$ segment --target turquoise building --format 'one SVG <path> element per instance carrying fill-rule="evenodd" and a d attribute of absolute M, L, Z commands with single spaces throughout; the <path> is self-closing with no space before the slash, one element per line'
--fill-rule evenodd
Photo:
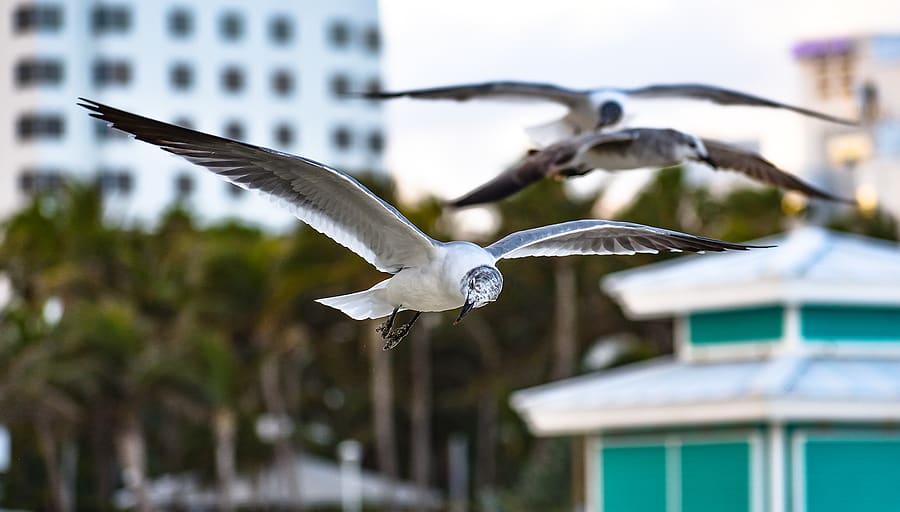
<path fill-rule="evenodd" d="M 511 402 L 537 436 L 583 436 L 586 510 L 593 512 L 865 512 L 900 511 L 900 250 L 896 244 L 806 226 L 763 242 L 778 245 L 773 249 L 686 257 L 609 276 L 602 285 L 632 319 L 674 318 L 675 348 L 673 355 L 515 392 Z"/>

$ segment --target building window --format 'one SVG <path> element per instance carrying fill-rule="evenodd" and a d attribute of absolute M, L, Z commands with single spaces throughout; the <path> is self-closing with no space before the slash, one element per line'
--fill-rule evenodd
<path fill-rule="evenodd" d="M 234 93 L 241 91 L 244 87 L 245 83 L 244 73 L 241 69 L 235 66 L 229 66 L 222 72 L 222 85 L 225 90 L 229 92 Z"/>
<path fill-rule="evenodd" d="M 333 95 L 337 98 L 345 98 L 350 92 L 350 81 L 348 77 L 341 73 L 333 76 L 330 83 L 330 89 Z"/>
<path fill-rule="evenodd" d="M 43 170 L 27 170 L 21 173 L 19 177 L 19 188 L 21 192 L 27 194 L 52 193 L 60 190 L 63 185 L 63 173 L 55 169 L 47 169 Z"/>
<path fill-rule="evenodd" d="M 270 38 L 274 43 L 282 45 L 289 43 L 293 38 L 293 25 L 290 19 L 285 16 L 277 16 L 271 20 L 269 30 Z"/>
<path fill-rule="evenodd" d="M 185 8 L 175 8 L 169 13 L 168 20 L 169 31 L 171 35 L 180 38 L 188 37 L 193 31 L 193 17 L 191 12 Z"/>
<path fill-rule="evenodd" d="M 96 184 L 104 194 L 114 194 L 129 195 L 133 188 L 133 178 L 131 173 L 126 170 L 118 170 L 102 169 L 97 173 Z"/>
<path fill-rule="evenodd" d="M 180 172 L 175 179 L 175 192 L 176 200 L 180 201 L 188 198 L 194 192 L 194 182 L 193 177 L 186 172 Z"/>
<path fill-rule="evenodd" d="M 190 129 L 194 129 L 194 124 L 193 120 L 185 116 L 175 118 L 174 122 L 172 123 L 180 127 Z"/>
<path fill-rule="evenodd" d="M 24 87 L 38 85 L 54 85 L 60 83 L 63 78 L 63 62 L 55 59 L 26 59 L 18 62 L 15 68 L 15 79 L 17 87 Z"/>
<path fill-rule="evenodd" d="M 276 94 L 280 96 L 287 96 L 294 90 L 294 79 L 292 73 L 287 70 L 276 70 L 272 76 L 272 87 Z"/>
<path fill-rule="evenodd" d="M 345 127 L 337 127 L 332 133 L 332 144 L 338 149 L 344 151 L 350 149 L 353 141 L 352 133 Z"/>
<path fill-rule="evenodd" d="M 220 32 L 223 38 L 227 40 L 236 40 L 243 36 L 244 28 L 244 19 L 238 12 L 226 12 L 220 19 Z"/>
<path fill-rule="evenodd" d="M 54 32 L 59 30 L 62 25 L 63 15 L 61 6 L 53 4 L 38 4 L 33 3 L 29 4 L 21 5 L 15 10 L 13 17 L 14 33 L 34 32 Z"/>
<path fill-rule="evenodd" d="M 237 121 L 231 121 L 226 124 L 224 132 L 226 137 L 230 139 L 237 140 L 244 140 L 246 135 L 244 126 L 241 122 Z"/>
<path fill-rule="evenodd" d="M 274 131 L 275 139 L 278 145 L 283 147 L 293 145 L 295 138 L 295 134 L 293 128 L 287 123 L 281 123 L 276 126 Z"/>
<path fill-rule="evenodd" d="M 247 191 L 247 190 L 234 184 L 230 183 L 225 183 L 226 191 L 229 196 L 235 199 L 242 197 Z"/>
<path fill-rule="evenodd" d="M 131 81 L 132 75 L 131 66 L 129 62 L 118 60 L 100 60 L 94 63 L 93 74 L 94 86 L 101 87 L 111 85 L 118 85 L 122 86 L 126 85 Z"/>
<path fill-rule="evenodd" d="M 375 154 L 379 154 L 383 153 L 384 147 L 384 137 L 381 132 L 376 130 L 370 133 L 367 138 L 367 144 L 369 151 Z"/>
<path fill-rule="evenodd" d="M 131 14 L 126 5 L 105 5 L 101 4 L 94 7 L 92 14 L 92 29 L 95 34 L 113 33 L 114 32 L 123 33 L 129 30 L 131 23 Z"/>
<path fill-rule="evenodd" d="M 337 48 L 344 48 L 350 43 L 350 30 L 345 21 L 335 21 L 330 25 L 328 32 L 328 37 L 331 44 Z"/>
<path fill-rule="evenodd" d="M 190 88 L 193 84 L 194 77 L 193 68 L 189 65 L 185 63 L 175 63 L 170 69 L 170 80 L 174 88 L 180 90 L 185 90 Z"/>
<path fill-rule="evenodd" d="M 372 26 L 368 28 L 365 32 L 364 37 L 364 43 L 367 50 L 372 53 L 379 53 L 381 45 L 381 40 L 380 33 L 377 27 Z"/>
<path fill-rule="evenodd" d="M 26 114 L 19 117 L 17 124 L 17 133 L 19 140 L 46 139 L 58 139 L 62 137 L 65 127 L 64 118 L 58 114 Z"/>

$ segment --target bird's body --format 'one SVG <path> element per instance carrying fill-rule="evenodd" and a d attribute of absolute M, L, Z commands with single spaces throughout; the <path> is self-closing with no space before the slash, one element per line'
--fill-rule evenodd
<path fill-rule="evenodd" d="M 410 310 L 424 312 L 439 312 L 459 308 L 465 303 L 466 297 L 459 287 L 466 275 L 474 269 L 482 266 L 495 267 L 495 260 L 485 249 L 468 242 L 458 241 L 438 244 L 432 257 L 424 265 L 404 268 L 388 279 L 377 284 L 366 292 L 372 292 L 365 300 L 372 305 L 368 313 L 364 312 L 366 304 L 356 301 L 361 308 L 350 311 L 342 310 L 354 319 L 379 318 L 390 315 L 394 307 L 400 306 L 401 310 Z M 322 304 L 331 305 L 340 303 L 341 296 L 327 299 L 318 299 Z"/>
<path fill-rule="evenodd" d="M 603 87 L 588 89 L 573 89 L 545 83 L 504 81 L 478 83 L 396 91 L 381 91 L 366 93 L 361 96 L 371 99 L 388 99 L 402 97 L 425 99 L 447 99 L 459 101 L 474 99 L 542 101 L 564 105 L 568 110 L 564 117 L 544 124 L 528 128 L 529 135 L 539 146 L 545 146 L 566 138 L 593 131 L 623 128 L 632 116 L 630 102 L 634 100 L 677 99 L 705 101 L 728 106 L 732 105 L 773 108 L 787 110 L 803 115 L 846 125 L 856 125 L 856 122 L 738 91 L 704 84 L 660 84 L 628 89 L 624 88 Z"/>
<path fill-rule="evenodd" d="M 853 203 L 821 190 L 782 170 L 756 153 L 710 139 L 704 139 L 672 129 L 632 128 L 611 132 L 597 131 L 565 139 L 529 155 L 496 177 L 450 204 L 459 207 L 500 200 L 543 178 L 562 179 L 585 174 L 595 169 L 618 171 L 649 167 L 658 168 L 673 166 L 686 162 L 700 162 L 716 170 L 729 170 L 738 172 L 760 182 L 803 193 L 811 197 Z"/>
<path fill-rule="evenodd" d="M 462 307 L 457 323 L 469 312 L 496 300 L 502 290 L 503 278 L 496 266 L 500 259 L 533 256 L 548 256 L 653 253 L 661 251 L 708 251 L 745 250 L 751 247 L 637 224 L 599 220 L 574 221 L 513 233 L 485 248 L 464 241 L 440 242 L 429 237 L 394 208 L 347 174 L 308 159 L 168 124 L 83 99 L 91 115 L 108 122 L 114 127 L 204 167 L 238 186 L 266 193 L 288 208 L 301 220 L 362 257 L 376 268 L 393 276 L 364 291 L 317 300 L 356 319 L 390 317 L 380 329 L 387 342 L 385 348 L 394 347 L 406 334 L 421 312 L 437 312 Z M 403 309 L 416 311 L 414 318 L 405 325 L 392 329 L 396 313 Z"/>

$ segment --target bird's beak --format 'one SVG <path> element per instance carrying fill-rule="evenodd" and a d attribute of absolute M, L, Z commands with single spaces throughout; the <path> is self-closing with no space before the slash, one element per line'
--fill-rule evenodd
<path fill-rule="evenodd" d="M 475 303 L 471 301 L 467 298 L 458 317 L 454 322 L 453 325 L 457 325 L 474 307 Z"/>
<path fill-rule="evenodd" d="M 708 155 L 704 155 L 700 157 L 701 162 L 702 161 L 714 169 L 717 169 L 718 167 L 715 161 Z"/>

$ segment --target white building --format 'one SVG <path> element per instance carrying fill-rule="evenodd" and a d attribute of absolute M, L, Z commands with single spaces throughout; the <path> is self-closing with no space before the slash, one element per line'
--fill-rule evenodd
<path fill-rule="evenodd" d="M 275 228 L 290 225 L 291 217 L 260 196 L 243 192 L 199 169 L 154 147 L 125 138 L 90 117 L 75 102 L 81 96 L 165 121 L 302 155 L 348 171 L 381 170 L 384 141 L 382 115 L 378 104 L 342 97 L 345 93 L 378 86 L 380 75 L 380 41 L 377 0 L 295 1 L 180 0 L 40 1 L 9 0 L 0 3 L 0 95 L 4 100 L 0 123 L 0 218 L 20 207 L 32 191 L 59 186 L 61 176 L 75 175 L 87 180 L 98 179 L 107 192 L 112 216 L 151 221 L 175 200 L 182 200 L 206 219 L 234 216 Z"/>
<path fill-rule="evenodd" d="M 804 96 L 813 99 L 810 107 L 839 115 L 862 119 L 862 126 L 857 128 L 825 123 L 806 122 L 808 169 L 815 174 L 824 175 L 838 191 L 855 193 L 864 208 L 882 207 L 896 218 L 900 218 L 900 93 L 900 34 L 876 34 L 872 35 L 809 40 L 797 43 L 792 51 L 803 72 Z"/>

